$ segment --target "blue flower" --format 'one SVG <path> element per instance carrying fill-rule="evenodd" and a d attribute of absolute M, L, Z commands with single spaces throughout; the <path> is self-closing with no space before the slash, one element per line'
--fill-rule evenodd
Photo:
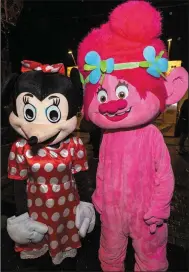
<path fill-rule="evenodd" d="M 102 74 L 107 73 L 111 73 L 114 69 L 114 59 L 112 58 L 110 58 L 104 61 L 102 61 L 99 55 L 96 51 L 89 51 L 85 57 L 85 59 L 86 65 L 85 63 L 84 69 L 87 71 L 92 71 L 89 75 L 89 82 L 93 84 L 96 84 L 100 79 Z"/>
<path fill-rule="evenodd" d="M 149 74 L 157 78 L 159 78 L 161 74 L 167 71 L 168 67 L 168 60 L 165 58 L 160 57 L 163 55 L 163 51 L 159 53 L 161 54 L 160 55 L 156 57 L 156 52 L 154 47 L 152 46 L 148 46 L 144 49 L 143 54 L 144 58 L 147 60 L 149 65 L 147 71 Z"/>

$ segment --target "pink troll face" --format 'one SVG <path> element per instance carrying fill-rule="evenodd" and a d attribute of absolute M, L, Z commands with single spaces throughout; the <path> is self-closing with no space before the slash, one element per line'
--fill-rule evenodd
<path fill-rule="evenodd" d="M 93 29 L 82 42 L 79 47 L 78 56 L 78 64 L 85 90 L 84 101 L 84 111 L 86 119 L 89 119 L 98 126 L 105 129 L 132 128 L 147 124 L 155 119 L 164 110 L 166 106 L 177 102 L 182 98 L 188 87 L 188 73 L 182 68 L 176 68 L 169 76 L 165 77 L 168 65 L 166 49 L 164 44 L 159 37 L 161 33 L 161 18 L 160 13 L 153 8 L 150 4 L 144 1 L 129 1 L 126 6 L 125 4 L 120 5 L 110 14 L 108 22 L 97 29 Z"/>

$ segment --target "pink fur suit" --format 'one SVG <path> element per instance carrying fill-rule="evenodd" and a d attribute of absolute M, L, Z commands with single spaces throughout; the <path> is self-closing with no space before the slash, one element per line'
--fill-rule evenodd
<path fill-rule="evenodd" d="M 187 90 L 188 84 L 188 75 L 184 68 L 176 68 L 166 77 L 165 73 L 168 65 L 166 49 L 164 44 L 159 37 L 161 33 L 161 14 L 146 1 L 129 1 L 120 5 L 111 12 L 108 22 L 91 31 L 80 44 L 78 52 L 78 63 L 82 81 L 84 85 L 84 109 L 85 117 L 105 130 L 100 150 L 100 155 L 96 181 L 96 189 L 93 195 L 93 202 L 101 217 L 101 232 L 99 257 L 103 271 L 124 271 L 124 262 L 126 255 L 128 237 L 132 238 L 133 247 L 135 251 L 135 271 L 167 271 L 168 263 L 166 256 L 166 248 L 168 235 L 167 226 L 167 220 L 170 214 L 170 203 L 174 189 L 174 178 L 169 153 L 161 133 L 152 123 L 155 119 L 167 106 L 179 101 Z"/>

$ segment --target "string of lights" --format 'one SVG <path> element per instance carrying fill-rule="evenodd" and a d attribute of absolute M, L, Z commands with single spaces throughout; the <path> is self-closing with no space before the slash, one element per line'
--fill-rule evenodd
<path fill-rule="evenodd" d="M 77 19 L 77 20 L 89 18 L 100 17 L 105 17 L 105 14 L 104 13 L 100 13 L 98 14 L 94 14 L 78 16 L 72 16 L 70 17 L 69 15 L 69 19 Z M 189 4 L 188 2 L 182 2 L 184 3 L 176 4 L 175 6 L 175 4 L 163 6 L 158 6 L 158 9 L 164 10 L 162 9 L 176 8 L 186 6 L 188 6 Z"/>

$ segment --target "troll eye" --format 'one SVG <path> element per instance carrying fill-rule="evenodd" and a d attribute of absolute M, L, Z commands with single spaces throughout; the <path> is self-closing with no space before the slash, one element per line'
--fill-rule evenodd
<path fill-rule="evenodd" d="M 124 83 L 123 85 L 119 85 L 116 89 L 116 95 L 119 99 L 123 99 L 127 97 L 129 93 L 128 88 Z"/>
<path fill-rule="evenodd" d="M 35 120 L 36 116 L 36 109 L 32 104 L 28 103 L 26 105 L 25 103 L 24 110 L 24 117 L 26 121 L 31 122 Z"/>
<path fill-rule="evenodd" d="M 108 98 L 107 92 L 104 90 L 102 89 L 98 91 L 97 97 L 99 102 L 102 103 L 106 102 Z"/>
<path fill-rule="evenodd" d="M 55 123 L 59 122 L 59 121 L 61 118 L 61 113 L 59 108 L 57 107 L 59 106 L 53 105 L 49 106 L 46 110 L 46 114 L 47 118 L 51 123 Z"/>

